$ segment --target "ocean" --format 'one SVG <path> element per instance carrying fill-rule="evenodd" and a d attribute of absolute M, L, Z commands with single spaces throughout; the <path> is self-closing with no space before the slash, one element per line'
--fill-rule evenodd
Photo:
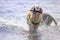
<path fill-rule="evenodd" d="M 60 40 L 60 0 L 0 0 L 0 40 Z M 52 26 L 42 25 L 38 28 L 38 29 L 36 33 L 33 33 L 33 35 L 30 35 L 29 31 L 29 27 L 27 23 L 25 22 L 27 22 L 26 18 L 30 8 L 35 5 L 39 5 L 43 10 L 43 13 L 47 13 L 50 14 L 53 18 L 54 16 L 54 18 L 57 22 L 57 26 L 55 26 L 53 22 L 51 25 Z M 31 36 L 31 37 L 30 38 L 30 36 Z"/>

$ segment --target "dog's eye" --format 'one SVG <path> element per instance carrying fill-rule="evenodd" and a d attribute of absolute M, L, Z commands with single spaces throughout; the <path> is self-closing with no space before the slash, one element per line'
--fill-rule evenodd
<path fill-rule="evenodd" d="M 30 10 L 28 11 L 32 11 L 34 10 Z"/>
<path fill-rule="evenodd" d="M 33 10 L 34 13 L 35 9 L 35 7 Z"/>
<path fill-rule="evenodd" d="M 40 8 L 39 12 L 42 13 L 42 8 Z"/>

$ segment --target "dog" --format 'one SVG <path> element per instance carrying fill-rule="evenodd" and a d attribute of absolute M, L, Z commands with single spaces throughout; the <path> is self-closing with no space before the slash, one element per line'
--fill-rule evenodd
<path fill-rule="evenodd" d="M 57 27 L 57 23 L 54 18 L 50 15 L 46 13 L 44 13 L 43 15 L 42 13 L 43 22 L 47 25 L 49 26 L 52 22 L 53 20 L 54 22 Z"/>
<path fill-rule="evenodd" d="M 46 25 L 50 25 L 52 22 L 53 20 L 56 26 L 57 24 L 57 23 L 54 18 L 50 15 L 46 13 L 43 14 L 43 11 L 41 7 L 39 6 L 33 6 L 29 11 L 29 12 L 27 16 L 27 24 L 29 25 L 30 29 L 31 32 L 33 28 L 34 32 L 35 31 L 37 30 L 40 24 L 41 23 L 45 23 Z"/>

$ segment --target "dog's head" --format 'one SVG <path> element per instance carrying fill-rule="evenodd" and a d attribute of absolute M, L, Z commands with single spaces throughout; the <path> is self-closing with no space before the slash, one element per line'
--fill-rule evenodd
<path fill-rule="evenodd" d="M 37 6 L 35 6 L 30 9 L 30 13 L 33 14 L 32 17 L 33 21 L 37 22 L 41 17 L 43 12 L 41 7 Z"/>
<path fill-rule="evenodd" d="M 39 13 L 42 14 L 43 13 L 42 8 L 39 7 L 39 6 L 35 6 L 31 8 L 30 11 L 34 13 L 33 14 Z"/>

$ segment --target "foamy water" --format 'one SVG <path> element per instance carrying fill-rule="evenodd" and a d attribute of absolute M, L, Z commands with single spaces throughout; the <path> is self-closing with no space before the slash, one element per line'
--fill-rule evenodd
<path fill-rule="evenodd" d="M 0 0 L 0 40 L 60 40 L 60 0 Z M 28 22 L 26 20 L 26 16 L 29 10 L 33 5 L 37 5 L 37 4 L 41 6 L 43 9 L 43 13 L 47 13 L 54 17 L 58 24 L 56 27 L 53 22 L 51 26 L 43 25 L 45 24 L 41 25 L 40 26 L 37 31 L 37 32 L 30 34 L 29 31 L 29 27 L 26 22 Z M 30 36 L 31 36 L 31 37 L 30 38 Z"/>

